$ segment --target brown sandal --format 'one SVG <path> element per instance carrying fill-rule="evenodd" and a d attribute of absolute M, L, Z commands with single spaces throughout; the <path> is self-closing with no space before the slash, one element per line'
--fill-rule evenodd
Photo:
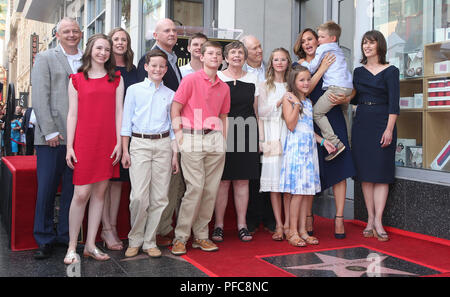
<path fill-rule="evenodd" d="M 301 238 L 297 232 L 293 232 L 295 233 L 290 233 L 288 238 L 288 243 L 293 246 L 296 247 L 304 247 L 306 246 L 306 242 Z"/>
<path fill-rule="evenodd" d="M 319 244 L 319 240 L 315 237 L 314 236 L 310 236 L 306 233 L 307 234 L 302 234 L 300 235 L 303 240 L 309 245 L 317 245 Z"/>
<path fill-rule="evenodd" d="M 272 239 L 275 241 L 283 241 L 284 239 L 283 227 L 276 227 L 275 233 L 272 235 Z"/>

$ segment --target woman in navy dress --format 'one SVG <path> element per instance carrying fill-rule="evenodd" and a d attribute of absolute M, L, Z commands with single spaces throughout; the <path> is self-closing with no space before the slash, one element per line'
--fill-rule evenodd
<path fill-rule="evenodd" d="M 129 176 L 128 169 L 124 169 L 120 161 L 120 177 L 111 179 L 111 182 L 106 192 L 105 198 L 104 209 L 102 217 L 102 227 L 101 238 L 105 243 L 107 248 L 111 250 L 123 250 L 123 244 L 118 235 L 116 227 L 122 189 L 122 185 L 123 181 L 129 181 Z M 109 37 L 113 40 L 113 45 L 112 52 L 114 55 L 116 63 L 115 70 L 120 72 L 124 82 L 124 98 L 128 87 L 133 84 L 137 83 L 137 70 L 133 63 L 134 54 L 131 48 L 131 40 L 129 35 L 123 28 L 115 28 L 109 33 Z"/>
<path fill-rule="evenodd" d="M 352 97 L 338 96 L 330 96 L 330 98 L 336 106 L 327 113 L 326 115 L 337 136 L 342 140 L 346 147 L 343 153 L 331 161 L 324 161 L 328 153 L 323 146 L 318 146 L 318 150 L 321 185 L 323 190 L 332 187 L 335 200 L 336 208 L 334 238 L 341 239 L 345 238 L 345 230 L 343 217 L 344 211 L 347 185 L 346 179 L 355 175 L 355 170 L 352 156 L 348 140 L 347 128 L 344 116 L 341 109 L 338 105 L 345 102 L 349 102 Z M 316 32 L 309 28 L 307 28 L 300 33 L 294 47 L 294 52 L 299 58 L 300 63 L 303 59 L 310 62 L 314 57 L 318 44 L 318 37 Z M 334 56 L 324 58 L 321 66 L 317 71 L 312 78 L 311 85 L 312 90 L 309 97 L 314 105 L 325 91 L 322 87 L 323 82 L 322 77 L 325 72 L 334 61 Z M 309 234 L 313 235 L 313 224 L 312 201 L 305 200 L 308 202 L 307 229 Z M 320 130 L 314 123 L 314 128 L 316 133 L 321 136 Z"/>
<path fill-rule="evenodd" d="M 357 105 L 356 115 L 353 122 L 352 131 L 352 147 L 357 173 L 355 179 L 361 183 L 368 214 L 368 223 L 362 234 L 366 237 L 376 236 L 380 241 L 387 241 L 389 238 L 382 226 L 382 217 L 389 190 L 389 183 L 394 183 L 395 173 L 395 152 L 397 136 L 395 123 L 399 113 L 399 70 L 394 66 L 390 66 L 386 61 L 386 54 L 387 48 L 385 39 L 381 32 L 373 30 L 365 33 L 361 45 L 363 66 L 355 69 L 353 77 L 354 84 L 357 94 L 351 103 Z"/>

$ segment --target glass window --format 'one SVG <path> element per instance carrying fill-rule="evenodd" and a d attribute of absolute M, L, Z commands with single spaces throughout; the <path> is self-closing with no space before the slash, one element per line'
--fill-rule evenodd
<path fill-rule="evenodd" d="M 130 15 L 131 1 L 129 0 L 122 0 L 124 1 L 120 1 L 120 27 L 123 28 L 129 32 L 130 30 Z"/>
<path fill-rule="evenodd" d="M 450 0 L 374 0 L 374 29 L 381 31 L 387 39 L 388 50 L 387 55 L 388 61 L 400 69 L 400 115 L 397 121 L 397 129 L 398 135 L 396 155 L 396 165 L 401 166 L 429 169 L 450 172 L 450 107 Z"/>
<path fill-rule="evenodd" d="M 170 12 L 171 17 L 178 25 L 182 26 L 203 27 L 203 19 L 204 9 L 203 0 L 171 0 L 171 14 Z"/>
<path fill-rule="evenodd" d="M 99 33 L 104 33 L 104 29 L 105 27 L 104 23 L 105 17 L 105 0 L 88 0 L 87 15 L 87 38 L 94 34 Z"/>
<path fill-rule="evenodd" d="M 166 17 L 166 1 L 162 0 L 142 0 L 143 10 L 143 33 L 144 37 L 143 52 L 144 53 L 151 49 L 153 42 L 153 33 L 155 29 L 158 20 Z"/>

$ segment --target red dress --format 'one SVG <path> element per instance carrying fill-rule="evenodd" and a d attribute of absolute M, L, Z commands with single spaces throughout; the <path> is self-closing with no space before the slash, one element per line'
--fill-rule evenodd
<path fill-rule="evenodd" d="M 77 121 L 73 147 L 78 162 L 74 164 L 73 181 L 74 185 L 81 185 L 90 184 L 104 180 L 108 180 L 113 177 L 119 177 L 119 164 L 112 166 L 114 159 L 110 158 L 116 144 L 116 122 L 115 118 L 116 98 L 116 89 L 120 81 L 120 71 L 117 71 L 115 80 L 111 82 L 108 81 L 108 74 L 101 78 L 86 80 L 82 72 L 71 75 L 73 85 L 78 93 L 78 104 Z"/>

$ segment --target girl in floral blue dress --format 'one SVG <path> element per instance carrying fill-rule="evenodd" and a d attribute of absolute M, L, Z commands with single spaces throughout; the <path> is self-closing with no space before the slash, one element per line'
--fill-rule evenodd
<path fill-rule="evenodd" d="M 305 95 L 309 90 L 311 75 L 307 68 L 300 66 L 296 66 L 291 72 L 288 79 L 288 92 L 284 95 L 283 102 L 283 116 L 289 130 L 283 148 L 283 161 L 280 176 L 280 191 L 292 194 L 290 209 L 290 216 L 288 242 L 292 245 L 298 247 L 302 247 L 308 244 L 314 245 L 319 243 L 317 237 L 309 236 L 306 230 L 306 217 L 307 207 L 302 207 L 303 197 L 311 196 L 321 191 L 317 150 L 316 142 L 325 147 L 330 154 L 336 149 L 331 143 L 318 135 L 314 133 L 312 113 L 312 103 Z"/>

